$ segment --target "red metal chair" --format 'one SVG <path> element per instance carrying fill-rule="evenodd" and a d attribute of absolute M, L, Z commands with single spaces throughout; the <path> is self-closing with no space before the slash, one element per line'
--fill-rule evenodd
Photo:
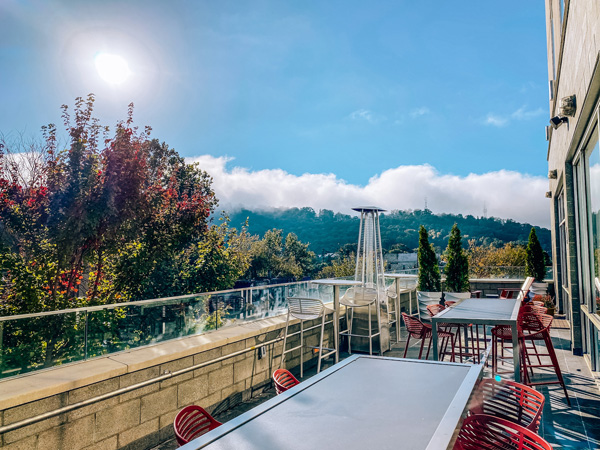
<path fill-rule="evenodd" d="M 564 391 L 567 402 L 570 406 L 570 401 L 556 354 L 553 345 L 550 334 L 550 328 L 552 323 L 553 317 L 545 314 L 539 314 L 531 312 L 526 312 L 520 315 L 519 326 L 519 335 L 521 355 L 521 363 L 524 383 L 529 386 L 555 384 L 560 384 Z M 532 382 L 528 370 L 532 368 L 546 368 L 551 366 L 556 373 L 557 381 L 544 381 Z M 544 364 L 540 362 L 537 364 L 531 364 L 529 352 L 535 349 L 534 355 L 539 358 L 545 356 L 550 358 L 551 364 Z M 535 341 L 543 341 L 546 347 L 547 353 L 539 353 L 535 347 Z M 529 341 L 533 346 L 526 346 Z"/>
<path fill-rule="evenodd" d="M 472 356 L 477 356 L 477 363 L 480 363 L 480 352 L 481 354 L 478 330 L 477 326 L 477 340 L 474 339 L 473 328 L 472 324 L 454 324 L 450 323 L 441 325 L 443 331 L 454 334 L 455 338 L 455 344 L 458 340 L 458 345 L 460 362 L 463 362 L 463 356 L 469 357 Z M 446 301 L 444 306 L 439 304 L 427 305 L 427 310 L 430 316 L 433 317 L 448 307 L 456 303 L 455 301 Z M 462 343 L 461 331 L 465 330 L 465 329 L 470 331 L 472 353 L 463 352 Z M 446 349 L 447 342 L 443 341 L 442 344 L 442 348 Z M 475 349 L 475 342 L 477 342 L 477 352 Z M 468 349 L 468 342 L 465 343 Z M 452 331 L 455 327 L 456 332 Z M 455 353 L 455 359 L 456 357 L 456 350 Z"/>
<path fill-rule="evenodd" d="M 428 359 L 429 354 L 432 342 L 432 329 L 431 325 L 425 324 L 418 319 L 405 313 L 401 313 L 408 332 L 407 340 L 404 355 L 404 359 L 406 357 L 411 337 L 421 340 L 421 344 L 418 359 L 421 359 L 425 341 L 425 340 L 430 338 L 425 359 Z M 449 339 L 451 343 L 451 361 L 455 361 L 454 346 L 454 334 L 438 329 L 438 336 L 445 345 L 442 346 L 443 351 L 439 354 L 443 361 L 448 340 Z"/>
<path fill-rule="evenodd" d="M 272 378 L 273 378 L 277 394 L 281 394 L 292 387 L 300 383 L 288 370 L 284 369 L 278 369 L 273 373 Z"/>
<path fill-rule="evenodd" d="M 537 433 L 545 400 L 545 397 L 539 392 L 532 388 L 517 382 L 506 380 L 497 381 L 492 378 L 482 379 L 479 384 L 473 398 L 469 411 L 472 414 L 487 414 L 514 422 L 532 431 Z"/>
<path fill-rule="evenodd" d="M 174 429 L 177 441 L 180 446 L 186 444 L 196 438 L 223 424 L 216 420 L 205 410 L 201 407 L 196 405 L 191 405 L 182 409 L 177 415 L 174 420 Z"/>
<path fill-rule="evenodd" d="M 468 417 L 464 420 L 455 444 L 454 450 L 543 450 L 552 450 L 551 445 L 537 434 L 522 426 L 505 419 L 499 418 L 484 414 L 476 414 Z"/>

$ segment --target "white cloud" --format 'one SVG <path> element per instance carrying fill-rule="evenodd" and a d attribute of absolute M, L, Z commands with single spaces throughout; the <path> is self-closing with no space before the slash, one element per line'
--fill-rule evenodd
<path fill-rule="evenodd" d="M 365 121 L 374 124 L 386 120 L 386 116 L 381 116 L 374 114 L 371 110 L 365 109 L 360 109 L 353 112 L 348 117 L 353 120 Z"/>
<path fill-rule="evenodd" d="M 413 118 L 414 118 L 429 114 L 430 112 L 429 108 L 425 107 L 422 107 L 415 109 L 410 112 L 410 116 Z"/>
<path fill-rule="evenodd" d="M 239 167 L 228 168 L 229 158 L 205 155 L 187 159 L 196 162 L 214 178 L 213 187 L 220 202 L 219 209 L 236 209 L 242 207 L 253 209 L 309 206 L 316 210 L 328 209 L 344 213 L 351 213 L 351 207 L 363 204 L 373 204 L 389 210 L 423 209 L 425 196 L 429 209 L 436 213 L 453 213 L 467 215 L 482 216 L 484 203 L 490 216 L 513 219 L 517 221 L 548 227 L 550 221 L 548 201 L 544 195 L 548 187 L 547 179 L 516 172 L 503 170 L 481 174 L 470 174 L 465 177 L 441 174 L 431 165 L 401 166 L 387 170 L 371 178 L 366 186 L 351 185 L 332 174 L 304 174 L 300 176 L 292 175 L 281 169 L 252 171 Z"/>
<path fill-rule="evenodd" d="M 543 115 L 547 112 L 541 107 L 534 110 L 528 110 L 526 104 L 512 113 L 508 115 L 500 115 L 489 113 L 483 121 L 484 124 L 499 127 L 503 127 L 509 124 L 513 120 L 530 120 Z"/>
<path fill-rule="evenodd" d="M 527 110 L 526 106 L 523 106 L 511 114 L 511 117 L 518 120 L 528 120 L 542 115 L 546 113 L 545 109 L 539 108 L 535 110 Z"/>
<path fill-rule="evenodd" d="M 490 113 L 483 122 L 487 125 L 490 125 L 498 127 L 502 127 L 504 126 L 508 123 L 508 119 L 500 116 L 494 115 Z"/>

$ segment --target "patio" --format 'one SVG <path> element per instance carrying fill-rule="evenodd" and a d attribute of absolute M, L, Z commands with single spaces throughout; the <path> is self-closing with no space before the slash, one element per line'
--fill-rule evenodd
<path fill-rule="evenodd" d="M 540 386 L 535 387 L 546 397 L 539 433 L 555 448 L 572 449 L 600 449 L 600 390 L 583 358 L 572 355 L 569 346 L 569 338 L 568 321 L 557 319 L 552 330 L 552 338 L 566 382 L 571 402 L 569 407 L 560 385 Z M 276 395 L 272 387 L 255 397 L 231 409 L 223 411 L 215 411 L 215 418 L 224 423 L 257 406 Z M 386 351 L 383 356 L 402 357 L 406 340 L 406 332 L 403 327 L 401 331 L 402 337 L 401 342 L 393 344 L 391 351 Z M 408 358 L 417 358 L 420 342 L 412 341 L 408 354 Z M 173 438 L 153 450 L 170 450 L 178 447 Z M 316 367 L 306 367 L 304 381 L 316 374 Z M 484 377 L 490 376 L 490 368 L 484 368 Z M 536 376 L 543 377 L 543 373 L 536 372 Z M 342 354 L 341 358 L 346 358 L 348 354 Z"/>

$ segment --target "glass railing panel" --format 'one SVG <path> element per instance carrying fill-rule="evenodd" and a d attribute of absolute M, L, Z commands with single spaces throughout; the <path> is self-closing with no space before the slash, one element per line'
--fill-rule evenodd
<path fill-rule="evenodd" d="M 84 359 L 86 311 L 82 311 L 22 318 L 11 320 L 0 321 L 0 378 L 12 376 Z"/>
<path fill-rule="evenodd" d="M 216 326 L 211 321 L 212 317 L 209 313 L 207 295 L 198 295 L 192 297 L 166 300 L 140 304 L 135 304 L 90 311 L 88 321 L 88 337 L 86 353 L 89 358 L 131 349 L 168 340 L 200 333 Z"/>

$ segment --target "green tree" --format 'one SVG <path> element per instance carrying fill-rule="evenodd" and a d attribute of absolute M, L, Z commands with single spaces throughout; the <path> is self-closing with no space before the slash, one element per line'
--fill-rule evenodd
<path fill-rule="evenodd" d="M 432 245 L 429 243 L 427 230 L 422 224 L 419 229 L 418 263 L 419 264 L 418 281 L 418 285 L 417 290 L 425 292 L 437 292 L 441 291 L 441 277 L 435 252 Z"/>
<path fill-rule="evenodd" d="M 93 117 L 94 95 L 84 99 L 78 98 L 72 113 L 63 105 L 63 116 L 68 137 L 67 148 L 59 149 L 56 126 L 43 127 L 44 144 L 24 148 L 22 143 L 0 141 L 0 277 L 0 315 L 28 313 L 229 288 L 249 264 L 248 250 L 251 240 L 245 230 L 239 233 L 225 223 L 210 226 L 209 218 L 216 204 L 210 176 L 196 165 L 191 165 L 165 144 L 149 137 L 150 128 L 140 132 L 133 124 L 133 104 L 129 108 L 126 120 L 117 124 L 113 135 Z M 2 362 L 23 360 L 22 367 L 51 364 L 58 358 L 64 363 L 81 354 L 82 315 L 62 314 L 28 322 L 13 331 L 5 327 Z M 93 326 L 100 333 L 117 330 L 126 313 L 115 307 Z M 8 349 L 22 349 L 11 354 Z"/>
<path fill-rule="evenodd" d="M 532 227 L 530 233 L 527 247 L 526 270 L 526 275 L 534 277 L 535 281 L 541 282 L 544 280 L 546 273 L 546 269 L 544 261 L 544 254 L 536 233 L 535 228 Z"/>
<path fill-rule="evenodd" d="M 312 274 L 314 267 L 315 254 L 308 249 L 309 244 L 302 243 L 294 233 L 289 233 L 284 240 L 282 230 L 273 229 L 265 232 L 263 238 L 252 243 L 250 252 L 252 259 L 249 272 L 250 278 L 265 277 L 288 277 L 297 279 Z"/>
<path fill-rule="evenodd" d="M 456 223 L 451 230 L 446 253 L 447 263 L 445 267 L 446 283 L 446 289 L 450 292 L 468 292 L 470 288 L 469 277 L 469 271 L 468 258 L 462 247 L 462 240 L 460 231 Z"/>
<path fill-rule="evenodd" d="M 335 259 L 332 260 L 330 264 L 323 267 L 322 268 L 318 275 L 319 278 L 336 278 L 354 276 L 356 265 L 356 255 L 353 253 L 345 254 L 340 251 Z"/>

